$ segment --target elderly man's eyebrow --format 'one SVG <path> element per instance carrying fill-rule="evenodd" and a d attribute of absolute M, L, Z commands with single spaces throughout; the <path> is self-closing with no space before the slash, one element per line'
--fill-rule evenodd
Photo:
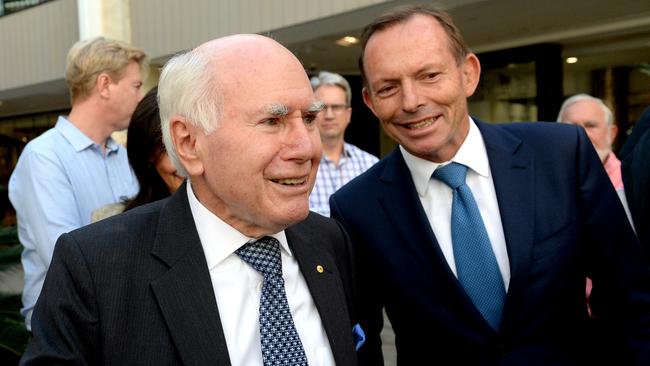
<path fill-rule="evenodd" d="M 311 114 L 315 114 L 321 111 L 324 107 L 324 103 L 321 101 L 315 101 L 306 112 L 306 113 Z"/>
<path fill-rule="evenodd" d="M 278 117 L 282 117 L 286 116 L 291 113 L 292 109 L 285 105 L 278 103 L 274 103 L 263 109 L 268 113 Z M 316 114 L 321 111 L 324 107 L 324 103 L 320 101 L 316 101 L 303 113 L 308 114 Z"/>
<path fill-rule="evenodd" d="M 283 117 L 288 115 L 291 111 L 291 109 L 287 106 L 282 104 L 276 103 L 272 104 L 265 108 L 265 111 L 275 116 L 279 117 Z"/>

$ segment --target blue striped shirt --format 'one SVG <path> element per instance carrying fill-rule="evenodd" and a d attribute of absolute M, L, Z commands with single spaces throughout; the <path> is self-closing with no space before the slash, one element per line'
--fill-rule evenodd
<path fill-rule="evenodd" d="M 56 241 L 60 235 L 90 223 L 92 211 L 101 206 L 121 201 L 134 196 L 138 191 L 138 183 L 129 165 L 125 148 L 109 138 L 106 145 L 106 153 L 102 152 L 102 147 L 93 141 L 75 126 L 63 117 L 59 117 L 55 126 L 27 144 L 18 161 L 9 181 L 9 198 L 17 213 L 18 233 L 20 241 L 24 248 L 22 255 L 25 283 L 23 294 L 23 308 L 20 312 L 25 316 L 27 328 L 31 330 L 31 313 L 41 290 L 46 273 L 51 261 Z"/>
<path fill-rule="evenodd" d="M 329 197 L 341 187 L 357 176 L 363 173 L 378 161 L 378 158 L 373 155 L 368 153 L 349 143 L 344 143 L 343 152 L 337 165 L 323 154 L 319 167 L 314 188 L 309 198 L 310 210 L 314 211 L 324 216 L 330 216 Z"/>

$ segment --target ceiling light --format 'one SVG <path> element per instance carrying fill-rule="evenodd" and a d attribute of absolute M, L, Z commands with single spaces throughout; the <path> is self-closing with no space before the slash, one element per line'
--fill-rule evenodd
<path fill-rule="evenodd" d="M 342 46 L 348 47 L 359 43 L 359 39 L 355 37 L 351 36 L 344 36 L 336 41 L 336 44 Z"/>
<path fill-rule="evenodd" d="M 571 64 L 577 63 L 578 62 L 578 58 L 576 57 L 570 57 L 566 58 L 566 63 Z"/>

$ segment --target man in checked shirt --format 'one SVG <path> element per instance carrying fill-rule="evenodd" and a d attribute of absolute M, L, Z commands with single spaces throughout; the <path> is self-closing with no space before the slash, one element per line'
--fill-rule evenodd
<path fill-rule="evenodd" d="M 329 197 L 341 187 L 357 176 L 364 172 L 378 161 L 377 157 L 362 150 L 355 146 L 344 141 L 344 133 L 350 122 L 352 110 L 350 106 L 351 98 L 351 89 L 348 82 L 339 74 L 323 71 L 317 76 L 312 78 L 311 82 L 316 98 L 324 104 L 324 108 L 317 117 L 317 122 L 322 142 L 323 154 L 319 167 L 315 185 L 309 199 L 310 210 L 325 216 L 330 216 Z"/>

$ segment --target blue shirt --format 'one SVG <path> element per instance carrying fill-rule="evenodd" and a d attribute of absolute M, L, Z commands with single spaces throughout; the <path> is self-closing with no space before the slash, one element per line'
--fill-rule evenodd
<path fill-rule="evenodd" d="M 330 216 L 329 197 L 341 187 L 357 176 L 364 172 L 378 161 L 377 157 L 362 150 L 352 144 L 344 143 L 343 152 L 337 165 L 334 161 L 330 160 L 323 154 L 319 167 L 314 188 L 309 198 L 309 202 L 310 210 L 314 211 L 324 216 Z"/>
<path fill-rule="evenodd" d="M 129 165 L 125 148 L 109 138 L 106 147 L 106 153 L 102 152 L 102 147 L 93 141 L 65 118 L 59 117 L 55 127 L 47 131 L 26 145 L 11 176 L 9 183 L 9 198 L 17 214 L 18 233 L 20 241 L 24 248 L 22 255 L 25 283 L 22 297 L 23 303 L 21 314 L 25 316 L 27 328 L 31 330 L 31 313 L 40 293 L 46 273 L 51 261 L 55 244 L 60 235 L 90 223 L 92 211 L 101 206 L 121 201 L 134 196 L 138 191 L 137 181 Z"/>

